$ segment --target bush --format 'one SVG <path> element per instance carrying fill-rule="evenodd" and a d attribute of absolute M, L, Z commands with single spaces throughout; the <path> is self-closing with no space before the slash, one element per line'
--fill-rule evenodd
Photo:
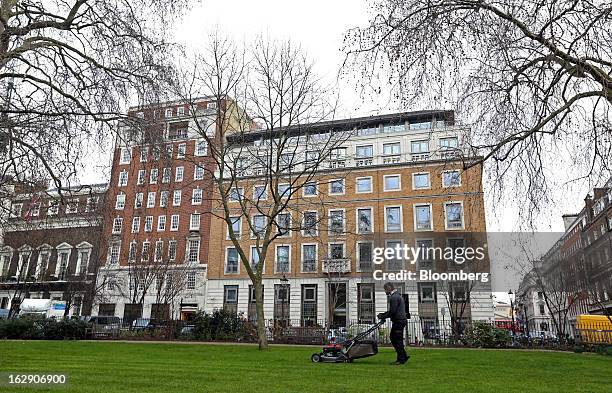
<path fill-rule="evenodd" d="M 488 348 L 493 348 L 506 347 L 511 342 L 511 338 L 506 330 L 497 328 L 485 322 L 479 321 L 474 321 L 472 325 L 467 330 L 465 336 L 465 340 L 468 345 L 477 347 Z"/>
<path fill-rule="evenodd" d="M 21 318 L 17 319 L 10 319 L 0 322 L 0 339 L 45 339 L 52 340 L 75 339 L 85 339 L 88 325 L 85 322 L 72 319 L 61 319 L 57 320 L 53 319 L 31 318 Z"/>
<path fill-rule="evenodd" d="M 235 315 L 224 310 L 218 310 L 210 314 L 202 312 L 198 313 L 194 318 L 193 323 L 194 327 L 192 333 L 193 338 L 200 340 L 223 340 L 242 341 L 251 335 L 247 333 L 252 330 L 247 326 L 249 323 Z"/>
<path fill-rule="evenodd" d="M 585 350 L 584 346 L 580 345 L 577 345 L 573 347 L 573 352 L 576 353 L 583 353 Z"/>

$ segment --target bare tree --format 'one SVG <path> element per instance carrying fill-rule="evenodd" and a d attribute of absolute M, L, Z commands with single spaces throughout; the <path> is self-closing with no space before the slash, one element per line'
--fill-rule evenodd
<path fill-rule="evenodd" d="M 10 181 L 24 183 L 50 178 L 54 187 L 63 192 L 70 181 L 74 182 L 78 165 L 86 152 L 100 144 L 104 145 L 114 130 L 116 120 L 124 118 L 124 107 L 128 101 L 152 102 L 158 99 L 160 83 L 166 80 L 172 68 L 168 64 L 173 51 L 165 37 L 177 16 L 187 8 L 189 1 L 99 0 L 42 1 L 32 0 L 2 0 L 0 8 L 0 184 Z"/>
<path fill-rule="evenodd" d="M 212 215 L 223 220 L 227 225 L 229 237 L 237 253 L 236 264 L 241 263 L 253 283 L 256 305 L 258 342 L 260 350 L 268 347 L 263 307 L 263 267 L 270 255 L 275 241 L 291 232 L 306 231 L 327 231 L 328 225 L 318 225 L 330 221 L 330 228 L 334 227 L 334 218 L 327 217 L 320 198 L 301 198 L 304 188 L 314 186 L 315 174 L 323 167 L 329 167 L 329 161 L 336 148 L 346 141 L 350 134 L 344 130 L 330 130 L 330 124 L 323 133 L 320 126 L 325 127 L 324 121 L 333 117 L 335 107 L 330 90 L 314 74 L 312 64 L 300 49 L 288 42 L 272 43 L 259 39 L 246 50 L 215 32 L 211 37 L 206 53 L 197 59 L 196 70 L 190 77 L 191 85 L 184 89 L 182 94 L 188 101 L 198 95 L 192 86 L 197 86 L 217 103 L 216 121 L 213 130 L 196 121 L 198 132 L 207 142 L 212 164 L 205 168 L 213 190 L 212 201 Z M 283 256 L 277 256 L 275 272 L 291 274 Z M 241 236 L 252 238 L 255 251 L 254 261 L 250 259 L 249 243 L 241 240 Z M 247 229 L 238 234 L 233 224 L 241 218 Z M 331 179 L 317 178 L 319 188 L 331 183 Z M 305 217 L 304 211 L 318 211 L 317 216 Z"/>
<path fill-rule="evenodd" d="M 347 66 L 360 71 L 363 77 L 377 88 L 387 83 L 396 89 L 396 97 L 408 104 L 423 105 L 453 105 L 464 120 L 473 124 L 472 144 L 481 158 L 467 166 L 489 160 L 491 169 L 490 177 L 499 192 L 505 184 L 517 186 L 516 200 L 530 205 L 525 211 L 529 224 L 540 208 L 550 201 L 549 185 L 552 181 L 545 168 L 559 164 L 562 155 L 569 157 L 567 165 L 579 166 L 576 173 L 569 173 L 570 181 L 587 176 L 594 181 L 609 178 L 612 144 L 611 132 L 612 116 L 612 32 L 609 27 L 612 20 L 612 3 L 608 1 L 510 0 L 380 0 L 375 3 L 375 16 L 368 27 L 351 29 L 346 36 Z"/>

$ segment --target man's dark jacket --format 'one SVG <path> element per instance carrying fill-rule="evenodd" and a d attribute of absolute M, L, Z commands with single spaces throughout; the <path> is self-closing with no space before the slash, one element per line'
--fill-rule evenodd
<path fill-rule="evenodd" d="M 381 318 L 390 318 L 392 322 L 401 321 L 406 321 L 407 319 L 404 300 L 401 294 L 397 290 L 389 296 L 389 309 L 387 312 L 380 314 Z"/>

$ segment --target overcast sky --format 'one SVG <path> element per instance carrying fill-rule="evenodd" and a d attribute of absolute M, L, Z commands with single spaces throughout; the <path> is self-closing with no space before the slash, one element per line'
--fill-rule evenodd
<path fill-rule="evenodd" d="M 276 0 L 239 0 L 205 1 L 189 11 L 178 26 L 175 39 L 189 50 L 200 47 L 209 33 L 217 29 L 239 41 L 248 41 L 261 34 L 273 39 L 288 39 L 301 45 L 315 63 L 316 71 L 330 83 L 337 84 L 338 70 L 344 59 L 341 49 L 344 33 L 349 28 L 366 24 L 373 13 L 368 1 L 352 0 L 313 0 L 306 2 L 291 2 Z M 365 97 L 356 93 L 353 82 L 345 81 L 338 85 L 340 92 L 340 113 L 342 117 L 366 116 L 384 112 L 403 111 L 414 109 L 402 107 L 399 103 L 389 100 L 389 91 L 384 91 L 379 95 L 369 95 Z M 579 211 L 588 188 L 587 184 L 575 184 L 573 188 L 560 184 L 555 196 L 556 203 L 541 219 L 540 231 L 562 231 L 563 226 L 561 214 Z M 516 205 L 510 206 L 503 203 L 494 203 L 489 199 L 487 207 L 487 222 L 489 231 L 511 231 L 516 229 Z M 104 181 L 110 165 L 110 151 L 99 153 L 98 160 L 89 161 L 82 181 Z M 440 105 L 439 109 L 453 109 Z M 92 166 L 91 161 L 99 162 Z"/>

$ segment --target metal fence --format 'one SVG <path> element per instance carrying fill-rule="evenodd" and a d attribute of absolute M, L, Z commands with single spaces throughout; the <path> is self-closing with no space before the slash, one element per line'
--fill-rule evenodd
<path fill-rule="evenodd" d="M 341 342 L 366 330 L 374 323 L 362 320 L 350 320 L 345 326 L 333 327 L 324 320 L 278 319 L 265 321 L 265 327 L 268 340 L 272 343 L 322 345 L 329 342 Z M 108 317 L 112 319 L 91 324 L 91 337 L 99 339 L 135 338 L 174 339 L 193 339 L 194 326 L 192 322 L 172 320 L 166 321 L 142 319 L 127 321 L 117 317 Z M 407 321 L 405 332 L 405 341 L 407 345 L 422 346 L 442 346 L 465 345 L 468 331 L 474 322 L 470 321 L 444 322 L 435 321 L 425 318 L 414 317 Z M 539 332 L 531 331 L 529 335 L 519 330 L 501 329 L 506 332 L 508 346 L 533 348 L 540 347 L 559 347 L 562 340 L 565 346 L 569 343 L 602 344 L 612 344 L 612 332 L 606 324 L 601 326 L 590 325 L 588 329 L 582 329 L 577 337 L 567 337 L 560 341 L 552 332 Z M 256 322 L 240 319 L 240 335 L 237 340 L 245 342 L 256 342 Z M 377 332 L 373 332 L 369 338 L 376 340 L 383 345 L 390 344 L 389 335 L 392 321 L 387 320 Z"/>

